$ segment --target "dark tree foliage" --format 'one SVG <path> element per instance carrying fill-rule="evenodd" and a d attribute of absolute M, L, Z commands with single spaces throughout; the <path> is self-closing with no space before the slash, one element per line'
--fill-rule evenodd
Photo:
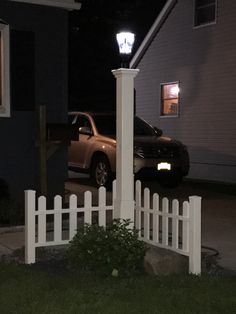
<path fill-rule="evenodd" d="M 111 73 L 111 70 L 120 66 L 120 60 L 115 35 L 119 30 L 130 30 L 136 34 L 136 38 L 134 50 L 137 49 L 149 29 L 166 1 L 165 0 L 82 0 L 82 7 L 80 11 L 73 11 L 70 15 L 69 62 L 69 109 L 82 110 L 115 110 L 115 80 Z"/>

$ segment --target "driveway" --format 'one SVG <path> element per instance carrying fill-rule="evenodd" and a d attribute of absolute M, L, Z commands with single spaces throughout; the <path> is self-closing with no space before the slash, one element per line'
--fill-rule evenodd
<path fill-rule="evenodd" d="M 161 197 L 176 198 L 181 201 L 188 199 L 188 196 L 197 195 L 202 197 L 202 245 L 212 248 L 219 252 L 218 264 L 222 267 L 236 271 L 236 190 L 234 186 L 221 185 L 217 184 L 210 184 L 188 181 L 184 181 L 179 187 L 172 189 L 163 189 L 155 182 L 143 182 L 141 186 L 150 188 L 151 193 L 158 193 Z M 93 202 L 97 203 L 97 196 L 96 189 L 90 185 L 90 182 L 87 176 L 83 176 L 70 172 L 69 174 L 70 180 L 66 183 L 66 187 L 69 191 L 78 195 L 79 203 L 83 204 L 83 196 L 84 192 L 89 190 L 93 192 Z M 107 202 L 111 202 L 111 193 L 108 193 Z"/>

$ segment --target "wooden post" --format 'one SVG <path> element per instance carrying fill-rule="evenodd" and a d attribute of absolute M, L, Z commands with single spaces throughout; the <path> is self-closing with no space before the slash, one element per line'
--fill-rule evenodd
<path fill-rule="evenodd" d="M 40 104 L 39 109 L 39 153 L 40 173 L 40 195 L 48 196 L 47 195 L 47 160 L 46 141 L 46 106 Z"/>

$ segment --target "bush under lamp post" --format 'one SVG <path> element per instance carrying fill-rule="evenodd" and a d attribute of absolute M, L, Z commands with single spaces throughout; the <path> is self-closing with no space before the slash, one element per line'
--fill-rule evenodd
<path fill-rule="evenodd" d="M 112 72 L 116 79 L 116 114 L 117 118 L 116 135 L 117 144 L 116 153 L 116 194 L 114 202 L 114 218 L 129 219 L 134 223 L 134 186 L 133 163 L 133 132 L 134 110 L 134 79 L 140 70 L 136 69 L 131 69 L 124 67 L 120 68 L 112 71 Z M 123 57 L 122 66 L 125 66 L 124 61 L 128 62 L 128 59 L 131 55 L 134 42 L 134 34 L 126 32 L 117 34 L 117 39 L 121 56 Z"/>

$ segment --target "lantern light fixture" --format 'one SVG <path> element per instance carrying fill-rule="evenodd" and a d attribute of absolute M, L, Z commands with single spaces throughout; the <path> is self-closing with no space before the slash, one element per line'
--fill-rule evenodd
<path fill-rule="evenodd" d="M 133 33 L 129 32 L 121 32 L 117 34 L 116 37 L 118 43 L 119 49 L 120 54 L 130 55 L 132 53 L 132 49 L 134 44 L 135 36 Z"/>

